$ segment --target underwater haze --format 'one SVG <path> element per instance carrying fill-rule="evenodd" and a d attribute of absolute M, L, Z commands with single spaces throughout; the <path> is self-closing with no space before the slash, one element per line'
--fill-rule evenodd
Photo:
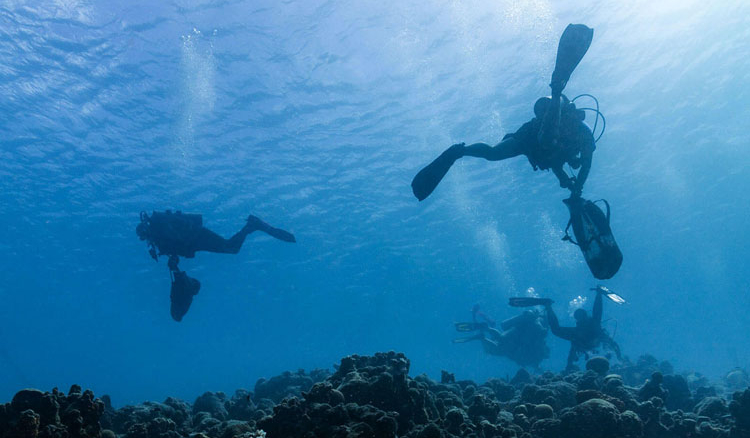
<path fill-rule="evenodd" d="M 435 380 L 446 369 L 462 380 L 512 376 L 519 367 L 508 359 L 486 355 L 478 343 L 454 345 L 454 322 L 469 320 L 474 303 L 499 321 L 519 313 L 506 302 L 533 287 L 538 295 L 553 298 L 563 326 L 574 324 L 569 313 L 580 295 L 591 307 L 593 286 L 602 283 L 628 299 L 626 306 L 605 302 L 605 324 L 630 359 L 649 353 L 681 370 L 696 370 L 715 378 L 736 367 L 750 367 L 750 294 L 748 280 L 750 196 L 750 4 L 746 1 L 555 1 L 547 0 L 423 1 L 131 1 L 125 2 L 0 0 L 0 339 L 0 400 L 8 400 L 22 387 L 67 389 L 74 382 L 111 397 L 115 406 L 174 396 L 190 400 L 207 390 L 231 392 L 287 370 L 329 368 L 343 356 L 396 350 L 410 357 L 413 374 L 426 373 Z M 459 161 L 428 200 L 417 202 L 409 185 L 415 173 L 453 143 L 482 141 L 493 144 L 531 118 L 534 100 L 546 94 L 560 34 L 568 23 L 583 23 L 595 29 L 592 46 L 567 85 L 566 94 L 594 93 L 608 122 L 583 193 L 588 199 L 606 198 L 612 206 L 612 228 L 625 258 L 621 270 L 611 281 L 595 281 L 576 247 L 561 240 L 569 215 L 562 201 L 567 195 L 551 172 L 534 172 L 524 156 L 497 163 L 468 158 Z M 168 209 L 203 214 L 204 224 L 225 237 L 239 230 L 250 213 L 296 234 L 293 246 L 255 232 L 237 255 L 201 253 L 179 265 L 203 284 L 189 312 L 179 324 L 170 318 L 169 276 L 164 257 L 156 264 L 134 232 L 141 212 Z M 549 334 L 551 354 L 542 369 L 563 370 L 569 344 Z"/>

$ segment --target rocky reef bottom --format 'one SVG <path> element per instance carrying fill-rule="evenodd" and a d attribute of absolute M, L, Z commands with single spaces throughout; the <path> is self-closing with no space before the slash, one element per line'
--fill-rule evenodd
<path fill-rule="evenodd" d="M 597 357 L 587 361 L 586 370 L 563 374 L 546 373 L 534 376 L 522 369 L 510 380 L 491 379 L 482 384 L 456 379 L 453 374 L 443 371 L 439 383 L 423 375 L 409 377 L 410 361 L 401 353 L 389 352 L 366 356 L 344 357 L 333 373 L 323 370 L 288 372 L 256 383 L 254 391 L 238 390 L 230 397 L 221 392 L 203 394 L 191 404 L 171 397 L 161 403 L 151 402 L 114 409 L 107 395 L 99 398 L 75 384 L 66 394 L 55 389 L 48 393 L 28 388 L 17 393 L 10 403 L 0 404 L 0 438 L 174 438 L 178 437 L 211 438 L 293 437 L 316 438 L 394 437 L 427 438 L 471 437 L 476 438 L 650 438 L 663 437 L 750 438 L 750 392 L 747 373 L 739 369 L 729 373 L 723 381 L 713 386 L 698 374 L 675 374 L 669 364 L 644 355 L 634 364 L 611 368 L 607 358 Z"/>

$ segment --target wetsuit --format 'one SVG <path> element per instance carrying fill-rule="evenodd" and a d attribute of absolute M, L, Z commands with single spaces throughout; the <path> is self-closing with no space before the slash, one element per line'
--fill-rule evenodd
<path fill-rule="evenodd" d="M 613 350 L 618 358 L 621 358 L 619 347 L 611 337 L 603 330 L 601 325 L 603 310 L 602 294 L 597 292 L 591 317 L 587 317 L 582 320 L 578 321 L 576 327 L 561 327 L 557 318 L 554 312 L 548 304 L 547 309 L 547 315 L 549 327 L 552 333 L 556 336 L 571 342 L 571 346 L 567 361 L 568 368 L 577 360 L 580 353 L 586 353 L 596 349 L 600 344 Z"/>
<path fill-rule="evenodd" d="M 506 134 L 500 143 L 493 147 L 483 143 L 477 143 L 460 148 L 455 152 L 459 156 L 470 156 L 482 158 L 491 161 L 498 161 L 524 154 L 528 159 L 534 170 L 544 170 L 551 169 L 558 178 L 562 187 L 568 187 L 576 192 L 580 192 L 589 174 L 595 145 L 593 134 L 585 123 L 564 111 L 559 124 L 559 131 L 555 133 L 553 142 L 547 139 L 546 131 L 542 130 L 543 122 L 540 117 L 536 117 L 523 125 L 514 133 Z M 562 168 L 566 163 L 575 169 L 581 168 L 573 182 Z"/>
<path fill-rule="evenodd" d="M 205 251 L 217 253 L 237 254 L 241 248 L 247 235 L 256 230 L 246 226 L 227 240 L 203 226 L 201 215 L 166 212 L 154 212 L 149 218 L 149 240 L 158 250 L 160 255 L 181 256 L 193 259 L 196 251 Z"/>
<path fill-rule="evenodd" d="M 200 282 L 190 277 L 178 268 L 179 256 L 193 258 L 198 250 L 217 253 L 238 254 L 247 236 L 256 230 L 260 230 L 278 239 L 289 242 L 296 242 L 294 236 L 287 231 L 272 227 L 253 215 L 249 216 L 245 225 L 241 230 L 227 240 L 202 225 L 202 215 L 168 211 L 165 212 L 154 212 L 149 217 L 145 212 L 141 212 L 141 222 L 136 228 L 136 233 L 140 239 L 148 242 L 150 248 L 149 253 L 156 261 L 161 254 L 169 256 L 168 266 L 172 282 L 170 297 L 171 301 L 171 312 L 173 319 L 180 322 L 190 307 L 194 297 L 200 291 Z"/>
<path fill-rule="evenodd" d="M 494 322 L 477 322 L 477 312 L 475 312 L 474 322 L 470 324 L 466 323 L 459 323 L 458 326 L 470 326 L 479 331 L 476 335 L 466 338 L 461 338 L 453 341 L 463 342 L 475 340 L 481 341 L 485 352 L 490 355 L 505 356 L 522 366 L 533 366 L 537 369 L 540 362 L 549 356 L 549 350 L 545 342 L 547 329 L 537 313 L 533 311 L 526 311 L 519 315 L 504 321 L 501 324 L 502 332 L 494 327 Z M 489 318 L 482 314 L 484 320 Z"/>

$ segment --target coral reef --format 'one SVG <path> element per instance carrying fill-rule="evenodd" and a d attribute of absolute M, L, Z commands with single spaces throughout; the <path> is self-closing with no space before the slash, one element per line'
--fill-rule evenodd
<path fill-rule="evenodd" d="M 332 374 L 325 370 L 287 372 L 268 380 L 260 379 L 252 392 L 240 388 L 231 398 L 221 392 L 208 392 L 196 398 L 192 404 L 173 398 L 114 409 L 108 396 L 97 397 L 75 385 L 65 395 L 56 389 L 49 393 L 27 388 L 17 393 L 9 403 L 0 404 L 0 438 L 274 438 L 361 437 L 452 438 L 574 438 L 578 437 L 635 438 L 750 438 L 750 389 L 741 387 L 747 381 L 745 371 L 733 370 L 715 387 L 697 373 L 677 375 L 669 364 L 644 355 L 634 365 L 611 367 L 606 357 L 591 358 L 583 371 L 559 374 L 548 372 L 536 377 L 521 369 L 512 380 L 490 379 L 482 384 L 458 379 L 444 370 L 438 383 L 423 375 L 409 377 L 410 361 L 401 353 L 389 352 L 366 356 L 355 355 L 343 358 Z"/>
<path fill-rule="evenodd" d="M 73 385 L 66 395 L 55 388 L 52 392 L 43 392 L 33 389 L 25 389 L 18 392 L 13 398 L 11 402 L 0 406 L 0 437 L 27 438 L 87 438 L 100 437 L 102 432 L 100 420 L 105 408 L 104 402 L 100 399 L 95 398 L 91 391 L 83 391 L 79 385 Z"/>

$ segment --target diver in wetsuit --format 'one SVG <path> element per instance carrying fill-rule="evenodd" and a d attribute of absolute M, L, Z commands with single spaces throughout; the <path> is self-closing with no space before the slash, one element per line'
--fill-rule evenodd
<path fill-rule="evenodd" d="M 553 93 L 552 97 L 540 98 L 534 106 L 535 118 L 524 124 L 516 133 L 506 134 L 502 141 L 494 146 L 483 143 L 475 143 L 467 146 L 463 143 L 455 144 L 443 153 L 440 158 L 454 162 L 460 158 L 468 156 L 482 158 L 489 161 L 498 161 L 522 155 L 527 157 L 534 170 L 552 170 L 557 177 L 562 188 L 568 188 L 575 194 L 580 194 L 590 171 L 595 144 L 592 132 L 583 122 L 583 113 L 563 95 Z M 552 126 L 548 121 L 559 119 L 559 133 L 553 142 Z M 576 176 L 568 176 L 562 167 L 567 163 L 574 169 L 580 169 Z"/>
<path fill-rule="evenodd" d="M 593 30 L 583 25 L 569 25 L 560 39 L 556 67 L 550 84 L 552 97 L 544 97 L 537 100 L 534 106 L 535 117 L 514 133 L 507 134 L 498 145 L 492 146 L 485 143 L 476 143 L 467 146 L 463 143 L 454 144 L 416 175 L 412 183 L 413 194 L 421 201 L 429 196 L 456 160 L 468 156 L 482 158 L 489 161 L 499 161 L 525 154 L 534 169 L 552 170 L 557 177 L 561 187 L 570 189 L 574 195 L 580 195 L 590 170 L 595 143 L 592 132 L 583 122 L 585 115 L 584 111 L 578 109 L 562 93 L 572 72 L 590 46 Z M 563 169 L 564 164 L 568 164 L 574 169 L 580 169 L 577 175 L 570 177 Z"/>
<path fill-rule="evenodd" d="M 173 213 L 169 209 L 165 212 L 154 212 L 149 217 L 145 212 L 141 212 L 141 223 L 136 227 L 136 232 L 140 239 L 148 241 L 150 248 L 149 253 L 156 261 L 159 255 L 178 256 L 193 258 L 198 250 L 217 253 L 237 254 L 247 236 L 255 231 L 262 231 L 280 240 L 291 242 L 296 242 L 295 237 L 287 231 L 272 227 L 255 216 L 250 215 L 245 226 L 227 240 L 202 225 L 202 216 L 198 214 L 186 214 L 179 211 Z"/>
<path fill-rule="evenodd" d="M 142 211 L 140 217 L 141 221 L 135 229 L 139 238 L 148 242 L 150 255 L 156 260 L 162 255 L 169 256 L 168 266 L 172 280 L 171 293 L 171 312 L 173 319 L 179 322 L 189 309 L 194 295 L 198 293 L 200 286 L 198 280 L 188 277 L 186 273 L 178 268 L 179 257 L 193 258 L 198 250 L 218 253 L 237 254 L 248 235 L 256 231 L 262 231 L 280 240 L 288 242 L 297 242 L 291 233 L 271 226 L 255 216 L 250 215 L 245 226 L 230 238 L 226 239 L 203 226 L 201 214 L 187 214 L 168 210 L 164 212 L 152 212 L 151 216 Z"/>
<path fill-rule="evenodd" d="M 595 350 L 600 346 L 613 351 L 618 359 L 622 361 L 620 349 L 618 345 L 602 327 L 603 303 L 603 296 L 610 292 L 605 288 L 598 287 L 591 317 L 584 309 L 577 309 L 573 315 L 576 321 L 576 327 L 561 327 L 557 318 L 551 306 L 553 300 L 545 300 L 544 304 L 551 332 L 558 337 L 570 341 L 571 346 L 567 360 L 567 369 L 571 369 L 582 353 L 588 359 L 588 353 Z"/>
<path fill-rule="evenodd" d="M 533 310 L 527 310 L 516 316 L 500 322 L 500 330 L 496 329 L 496 322 L 479 310 L 479 306 L 475 305 L 473 311 L 473 323 L 455 323 L 456 330 L 460 332 L 478 331 L 477 335 L 454 339 L 452 343 L 463 343 L 477 340 L 481 342 L 485 352 L 491 355 L 504 356 L 522 366 L 532 366 L 537 369 L 541 361 L 549 357 L 549 350 L 545 341 L 548 329 L 539 311 Z"/>

